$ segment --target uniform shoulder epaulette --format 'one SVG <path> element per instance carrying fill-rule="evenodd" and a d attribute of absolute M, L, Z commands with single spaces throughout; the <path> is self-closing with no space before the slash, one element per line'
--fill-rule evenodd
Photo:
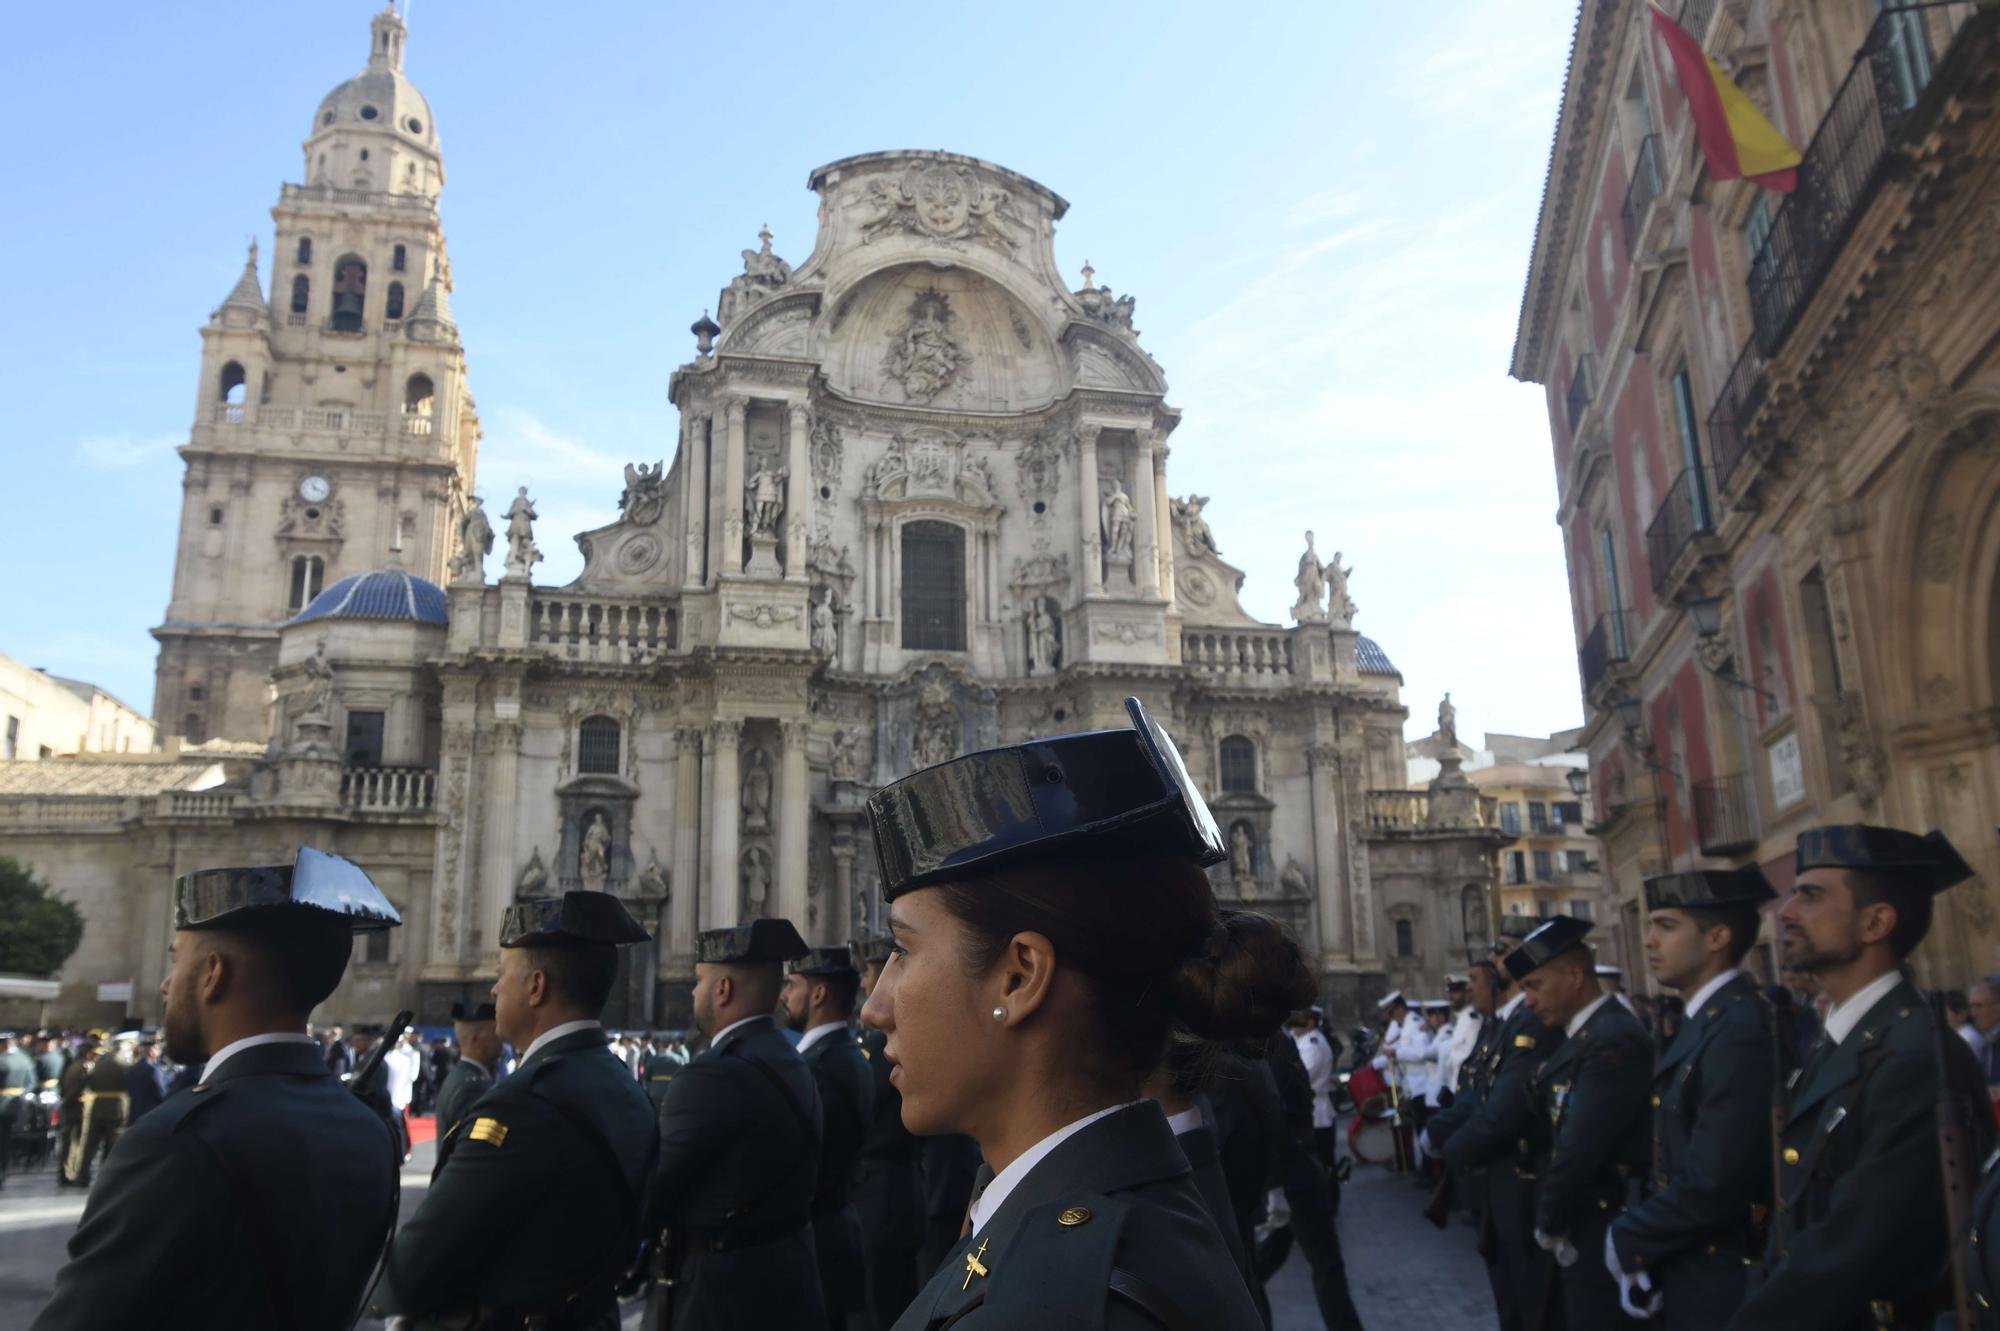
<path fill-rule="evenodd" d="M 1534 1036 L 1523 1033 L 1514 1037 L 1514 1047 L 1519 1048 L 1532 1049 L 1537 1045 Z"/>
<path fill-rule="evenodd" d="M 157 1118 L 154 1129 L 170 1132 L 179 1131 L 196 1116 L 227 1098 L 229 1082 L 217 1083 L 198 1082 L 184 1093 L 171 1095 L 127 1130 L 134 1131 Z"/>

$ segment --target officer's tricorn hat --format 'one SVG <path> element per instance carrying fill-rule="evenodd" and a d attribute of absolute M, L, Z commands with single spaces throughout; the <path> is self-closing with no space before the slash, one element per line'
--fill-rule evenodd
<path fill-rule="evenodd" d="M 1647 911 L 1740 906 L 1760 906 L 1777 896 L 1760 868 L 1754 864 L 1732 869 L 1695 870 L 1650 876 L 1643 881 Z"/>
<path fill-rule="evenodd" d="M 453 1002 L 450 1012 L 452 1021 L 456 1023 L 479 1022 L 491 1022 L 496 1020 L 496 1010 L 492 1003 L 469 1004 L 462 1002 Z"/>
<path fill-rule="evenodd" d="M 803 957 L 795 958 L 787 963 L 787 973 L 815 977 L 859 974 L 848 946 L 829 947 L 811 947 Z"/>
<path fill-rule="evenodd" d="M 1125 699 L 1134 727 L 1041 739 L 965 756 L 919 771 L 875 793 L 866 802 L 882 872 L 882 894 L 885 902 L 913 889 L 1018 862 L 1089 853 L 1182 855 L 1205 867 L 1227 856 L 1221 832 L 1188 774 L 1173 740 L 1150 718 L 1136 698 Z"/>
<path fill-rule="evenodd" d="M 1592 928 L 1591 923 L 1563 915 L 1553 915 L 1504 957 L 1504 964 L 1511 978 L 1518 981 L 1555 958 L 1581 944 Z"/>
<path fill-rule="evenodd" d="M 853 941 L 850 945 L 860 966 L 875 965 L 879 966 L 886 965 L 891 954 L 893 945 L 892 938 L 884 936 L 866 938 Z"/>
<path fill-rule="evenodd" d="M 1797 836 L 1796 868 L 1800 873 L 1813 868 L 1834 867 L 1872 871 L 1932 895 L 1973 877 L 1975 872 L 1939 830 L 1922 835 L 1895 828 L 1851 824 L 1808 829 Z"/>
<path fill-rule="evenodd" d="M 808 955 L 810 950 L 791 922 L 784 918 L 760 918 L 734 926 L 703 931 L 697 935 L 695 960 L 700 963 L 738 964 L 788 962 Z"/>
<path fill-rule="evenodd" d="M 252 928 L 277 918 L 282 912 L 305 910 L 345 920 L 353 932 L 373 932 L 401 925 L 400 914 L 358 865 L 340 856 L 304 846 L 290 865 L 203 869 L 181 875 L 174 884 L 174 926 L 176 930 L 227 930 Z"/>
<path fill-rule="evenodd" d="M 652 937 L 629 913 L 620 899 L 603 891 L 571 890 L 556 898 L 529 900 L 506 907 L 498 946 L 505 948 L 532 946 L 611 945 L 647 942 Z"/>

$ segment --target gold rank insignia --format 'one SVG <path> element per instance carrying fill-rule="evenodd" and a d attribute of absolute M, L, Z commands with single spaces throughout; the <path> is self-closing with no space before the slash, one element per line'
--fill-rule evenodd
<path fill-rule="evenodd" d="M 1530 1049 L 1535 1048 L 1535 1038 L 1526 1034 L 1517 1034 L 1514 1040 L 1514 1047 Z"/>
<path fill-rule="evenodd" d="M 964 1254 L 967 1269 L 962 1290 L 969 1289 L 970 1281 L 975 1275 L 983 1277 L 989 1276 L 989 1268 L 980 1260 L 987 1250 L 989 1240 L 983 1239 L 976 1253 L 969 1251 Z"/>
<path fill-rule="evenodd" d="M 467 1135 L 471 1140 L 484 1142 L 497 1147 L 503 1146 L 509 1131 L 507 1126 L 496 1119 L 488 1117 L 483 1117 L 476 1120 Z"/>

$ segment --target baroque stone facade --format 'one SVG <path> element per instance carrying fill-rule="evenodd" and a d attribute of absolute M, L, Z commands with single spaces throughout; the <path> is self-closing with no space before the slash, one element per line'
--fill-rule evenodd
<path fill-rule="evenodd" d="M 345 851 L 380 872 L 408 924 L 330 1005 L 342 1016 L 410 1001 L 427 1020 L 491 982 L 501 913 L 513 900 L 579 887 L 618 893 L 657 936 L 634 952 L 610 1016 L 627 1024 L 684 1022 L 695 933 L 765 912 L 789 915 L 816 944 L 879 930 L 883 917 L 863 802 L 869 791 L 923 764 L 1033 735 L 1125 724 L 1122 699 L 1135 694 L 1172 730 L 1233 845 L 1218 892 L 1281 915 L 1310 947 L 1340 1021 L 1386 988 L 1435 989 L 1491 925 L 1464 904 L 1471 889 L 1489 914 L 1494 834 L 1471 787 L 1406 791 L 1400 678 L 1380 647 L 1356 632 L 1346 569 L 1306 549 L 1292 626 L 1257 622 L 1237 602 L 1244 574 L 1222 558 L 1198 497 L 1168 493 L 1169 440 L 1181 419 L 1133 324 L 1134 298 L 1059 277 L 1052 240 L 1068 203 L 1038 183 L 991 163 L 941 152 L 878 152 L 814 170 L 820 230 L 796 267 L 762 233 L 670 381 L 680 427 L 658 459 L 603 478 L 605 524 L 578 535 L 586 566 L 568 586 L 537 585 L 533 499 L 524 490 L 491 516 L 438 475 L 445 528 L 398 550 L 395 492 L 352 495 L 342 521 L 360 570 L 276 628 L 270 664 L 236 689 L 272 698 L 253 737 L 268 744 L 183 836 L 149 835 L 128 908 L 157 918 L 171 871 L 276 854 L 299 839 Z M 243 466 L 279 473 L 302 445 L 260 433 Z M 158 959 L 89 957 L 70 968 L 131 966 L 144 996 Z M 244 517 L 279 523 L 291 500 L 250 493 Z M 474 438 L 461 415 L 456 443 L 469 474 Z M 1389 955 L 1398 920 L 1420 945 Z M 484 555 L 498 544 L 505 573 L 489 583 Z M 270 574 L 269 559 L 244 555 L 245 577 Z"/>

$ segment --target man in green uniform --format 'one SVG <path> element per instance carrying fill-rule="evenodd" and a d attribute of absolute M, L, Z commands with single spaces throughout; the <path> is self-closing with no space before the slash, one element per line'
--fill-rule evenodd
<path fill-rule="evenodd" d="M 725 1331 L 734 1328 L 811 1328 L 826 1325 L 810 1225 L 822 1128 L 822 1110 L 811 1072 L 771 1020 L 783 985 L 782 963 L 807 955 L 807 947 L 787 919 L 758 919 L 742 925 L 702 932 L 697 939 L 693 1014 L 710 1046 L 674 1078 L 660 1112 L 660 1163 L 652 1185 L 647 1233 L 663 1234 L 644 1326 L 662 1331 Z"/>
<path fill-rule="evenodd" d="M 52 1089 L 56 1087 L 69 1062 L 65 1055 L 61 1032 L 41 1032 L 38 1043 L 40 1047 L 35 1059 L 39 1084 L 45 1089 Z"/>
<path fill-rule="evenodd" d="M 26 1106 L 26 1097 L 35 1089 L 36 1075 L 32 1061 L 16 1047 L 16 1036 L 10 1031 L 0 1031 L 0 1186 L 4 1186 L 11 1162 L 13 1134 Z"/>
<path fill-rule="evenodd" d="M 490 1003 L 472 1005 L 455 1001 L 451 1010 L 458 1055 L 439 1090 L 436 1107 L 436 1131 L 440 1141 L 450 1137 L 477 1101 L 492 1086 L 501 1051 L 501 1041 L 497 1031 L 494 1005 Z"/>
<path fill-rule="evenodd" d="M 811 948 L 807 956 L 790 962 L 781 997 L 789 1026 L 802 1034 L 796 1050 L 811 1071 L 824 1113 L 817 1183 L 810 1210 L 820 1281 L 830 1331 L 846 1331 L 848 1315 L 866 1305 L 862 1236 L 853 1201 L 861 1147 L 873 1115 L 875 1083 L 868 1056 L 850 1026 L 860 979 L 847 946 Z"/>
<path fill-rule="evenodd" d="M 1946 1193 L 1940 1154 L 1941 1117 L 1950 1115 L 1975 1166 L 1991 1145 L 1993 1122 L 1976 1058 L 1961 1038 L 1934 1030 L 1932 1012 L 1900 968 L 1929 929 L 1935 895 L 1973 876 L 1973 871 L 1944 836 L 1856 824 L 1811 829 L 1798 835 L 1795 886 L 1777 914 L 1786 965 L 1815 975 L 1832 1001 L 1820 1040 L 1791 1079 L 1779 1147 L 1777 1207 L 1764 1278 L 1728 1325 L 1740 1331 L 1774 1328 L 1928 1328 L 1950 1305 Z"/>
<path fill-rule="evenodd" d="M 618 978 L 618 946 L 651 941 L 618 898 L 602 891 L 569 891 L 559 898 L 527 901 L 506 908 L 501 930 L 499 975 L 493 987 L 497 1034 L 524 1051 L 519 1067 L 488 1090 L 456 1133 L 440 1147 L 442 1158 L 426 1198 L 393 1240 L 375 1302 L 377 1315 L 402 1315 L 420 1327 L 527 1323 L 553 1331 L 615 1329 L 619 1322 L 614 1289 L 637 1249 L 640 1200 L 657 1145 L 651 1106 L 623 1063 L 611 1053 L 599 1016 Z"/>
<path fill-rule="evenodd" d="M 182 1065 L 205 1064 L 203 1080 L 145 1115 L 119 1138 L 68 1246 L 69 1258 L 33 1331 L 282 1327 L 306 1331 L 343 1331 L 351 1325 L 396 1214 L 397 1170 L 389 1133 L 328 1070 L 306 1026 L 309 1015 L 339 985 L 352 949 L 352 932 L 396 926 L 400 917 L 358 866 L 338 857 L 304 848 L 290 865 L 196 871 L 176 881 L 170 971 L 163 984 L 167 1055 Z"/>
<path fill-rule="evenodd" d="M 863 1235 L 862 1261 L 865 1275 L 866 1314 L 861 1331 L 887 1331 L 917 1294 L 921 1281 L 916 1257 L 924 1235 L 924 1199 L 918 1140 L 901 1124 L 901 1095 L 890 1079 L 892 1069 L 885 1056 L 886 1033 L 863 1024 L 858 1034 L 874 1083 L 874 1109 L 862 1143 L 854 1204 Z M 860 960 L 859 996 L 864 999 L 871 992 L 889 958 L 892 939 L 876 937 L 853 945 Z"/>
<path fill-rule="evenodd" d="M 657 1110 L 664 1101 L 671 1082 L 685 1064 L 685 1060 L 677 1057 L 669 1051 L 668 1042 L 664 1035 L 656 1032 L 647 1043 L 647 1049 L 641 1067 L 641 1076 L 649 1098 Z"/>

